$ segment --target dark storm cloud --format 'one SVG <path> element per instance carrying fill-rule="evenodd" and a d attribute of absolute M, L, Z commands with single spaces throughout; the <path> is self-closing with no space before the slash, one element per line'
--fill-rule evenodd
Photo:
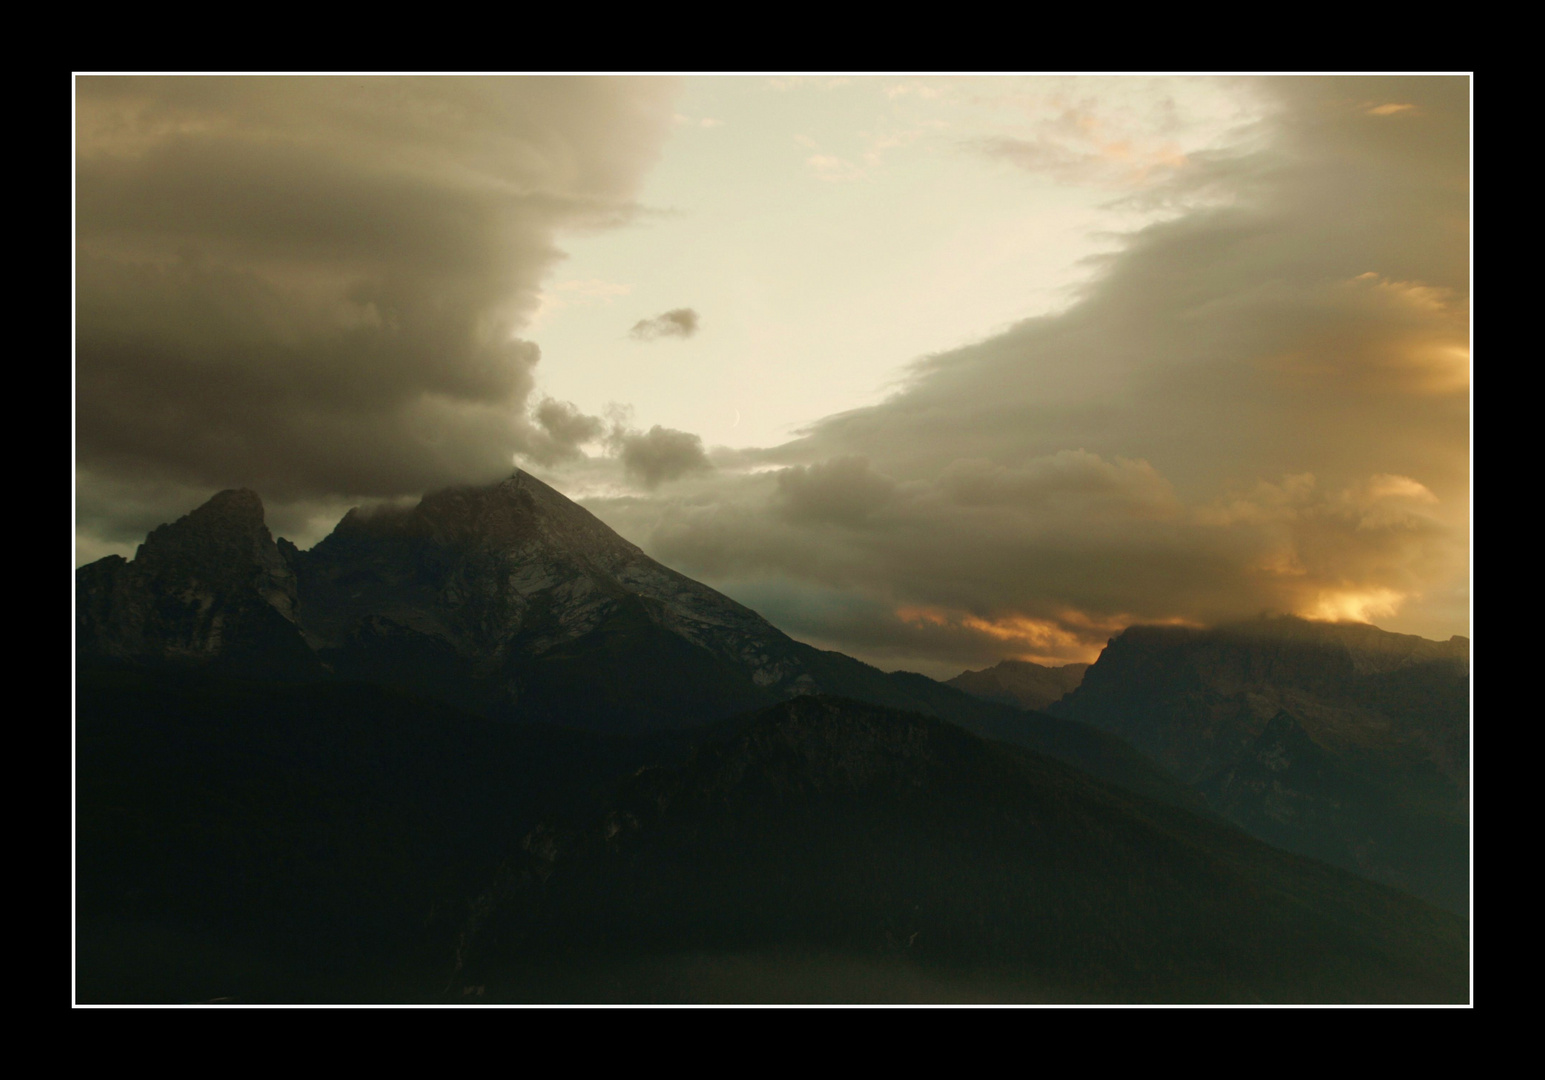
<path fill-rule="evenodd" d="M 852 525 L 859 524 L 890 502 L 895 492 L 895 482 L 875 471 L 865 457 L 843 457 L 807 466 L 798 466 L 778 472 L 778 505 L 784 517 L 797 522 L 831 522 Z"/>
<path fill-rule="evenodd" d="M 804 636 L 871 657 L 988 659 L 979 650 L 1058 661 L 1083 659 L 1129 621 L 1210 622 L 1273 610 L 1331 618 L 1368 619 L 1441 638 L 1466 629 L 1468 546 L 1468 81 L 1461 79 L 1312 79 L 1267 79 L 1259 87 L 1275 104 L 1237 151 L 1198 155 L 1140 196 L 1167 216 L 1130 236 L 1071 307 L 970 346 L 920 361 L 906 386 L 885 402 L 818 421 L 800 439 L 762 454 L 719 455 L 720 473 L 682 481 L 667 497 L 595 503 L 597 510 L 667 561 L 798 623 Z M 839 593 L 851 602 L 824 606 L 808 598 Z"/>
<path fill-rule="evenodd" d="M 629 332 L 632 338 L 642 341 L 651 341 L 663 337 L 673 337 L 686 338 L 695 334 L 699 326 L 699 314 L 691 308 L 678 308 L 651 318 L 638 321 Z"/>
<path fill-rule="evenodd" d="M 557 230 L 620 223 L 632 213 L 632 193 L 670 124 L 671 81 L 562 78 L 133 78 L 84 78 L 77 80 L 77 457 L 86 503 L 105 506 L 108 490 L 253 486 L 273 502 L 399 496 L 443 484 L 496 478 L 519 450 L 562 453 L 575 436 L 556 414 L 526 416 L 539 349 L 515 336 L 536 305 L 540 279 L 557 257 Z"/>

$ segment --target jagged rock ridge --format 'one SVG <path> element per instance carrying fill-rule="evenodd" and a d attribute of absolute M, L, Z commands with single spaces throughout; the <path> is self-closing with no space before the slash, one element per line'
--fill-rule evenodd
<path fill-rule="evenodd" d="M 82 656 L 144 662 L 218 663 L 229 668 L 267 674 L 308 675 L 320 670 L 297 630 L 298 584 L 294 570 L 280 552 L 264 522 L 262 503 L 256 494 L 244 489 L 221 492 L 181 520 L 153 529 L 131 562 L 113 555 L 80 569 L 77 576 L 77 647 Z"/>
<path fill-rule="evenodd" d="M 362 629 L 379 634 L 387 625 L 401 633 L 425 635 L 447 645 L 480 676 L 498 672 L 512 656 L 543 658 L 620 620 L 645 621 L 745 673 L 753 686 L 791 693 L 812 687 L 812 676 L 791 652 L 791 640 L 750 610 L 711 589 L 657 563 L 576 504 L 526 473 L 519 472 L 501 484 L 485 488 L 457 488 L 432 494 L 410 509 L 381 511 L 368 515 L 353 510 L 325 540 L 301 556 L 304 624 L 313 644 L 322 650 L 346 648 Z"/>
<path fill-rule="evenodd" d="M 82 656 L 154 664 L 211 664 L 284 678 L 334 677 L 409 690 L 492 716 L 622 731 L 689 726 L 811 692 L 832 693 L 945 718 L 990 736 L 1028 745 L 1149 795 L 1189 805 L 1196 797 L 1121 742 L 1085 725 L 987 702 L 914 673 L 884 673 L 855 659 L 794 641 L 747 607 L 653 560 L 581 507 L 527 473 L 519 472 L 498 484 L 433 492 L 413 507 L 352 511 L 309 552 L 268 536 L 257 495 L 226 491 L 173 525 L 158 528 L 132 563 L 110 558 L 78 570 L 78 622 Z M 175 618 L 150 617 L 165 607 Z"/>

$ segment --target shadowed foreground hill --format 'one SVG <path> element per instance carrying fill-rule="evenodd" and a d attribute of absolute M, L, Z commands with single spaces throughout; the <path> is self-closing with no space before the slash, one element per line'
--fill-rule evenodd
<path fill-rule="evenodd" d="M 680 753 L 682 738 L 672 733 L 625 737 L 490 720 L 446 705 L 377 687 L 339 682 L 289 685 L 240 680 L 209 673 L 86 669 L 79 678 L 77 728 L 77 990 L 83 1002 L 192 1002 L 224 997 L 244 1002 L 423 1001 L 442 985 L 446 957 L 474 897 L 512 844 L 550 811 L 588 806 L 615 778 Z"/>
<path fill-rule="evenodd" d="M 448 993 L 482 1000 L 873 999 L 1186 1001 L 1459 1002 L 1468 999 L 1464 920 L 1328 866 L 1272 849 L 1229 826 L 1123 792 L 1040 755 L 982 739 L 930 718 L 829 698 L 799 698 L 722 728 L 683 764 L 645 770 L 625 782 L 606 810 L 568 826 L 550 822 L 532 832 L 468 924 Z"/>

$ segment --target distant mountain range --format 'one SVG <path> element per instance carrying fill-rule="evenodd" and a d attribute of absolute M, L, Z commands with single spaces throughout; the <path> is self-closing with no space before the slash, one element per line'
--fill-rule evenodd
<path fill-rule="evenodd" d="M 500 484 L 434 492 L 413 508 L 349 512 L 329 536 L 307 552 L 269 534 L 259 496 L 245 489 L 222 492 L 184 518 L 152 531 L 131 562 L 113 555 L 77 570 L 77 648 L 82 661 L 298 681 L 337 679 L 391 687 L 490 716 L 620 733 L 687 727 L 806 693 L 828 693 L 932 715 L 1075 762 L 1099 776 L 1157 796 L 1198 806 L 1198 797 L 1121 741 L 1083 723 L 1003 707 L 913 673 L 884 673 L 851 657 L 798 643 L 737 602 L 652 560 L 577 504 L 522 471 Z"/>
<path fill-rule="evenodd" d="M 353 512 L 309 552 L 270 535 L 256 494 L 230 490 L 148 536 L 132 561 L 112 556 L 77 570 L 77 816 L 80 985 L 87 1000 L 406 1000 L 632 994 L 648 998 L 827 993 L 871 1000 L 899 985 L 999 1000 L 1463 1000 L 1464 922 L 1342 871 L 1270 849 L 1214 816 L 1219 813 L 1259 836 L 1464 910 L 1453 840 L 1463 819 L 1468 667 L 1463 645 L 1285 621 L 1203 633 L 1129 629 L 1085 672 L 1005 664 L 950 686 L 795 642 L 746 607 L 657 563 L 551 487 L 519 472 L 499 485 L 435 492 L 411 508 Z M 1065 686 L 1045 713 L 1021 705 Z"/>
<path fill-rule="evenodd" d="M 1463 912 L 1468 906 L 1469 645 L 1464 637 L 1438 642 L 1358 624 L 1329 624 L 1279 616 L 1205 630 L 1173 627 L 1132 627 L 1111 641 L 1075 691 L 1049 708 L 1056 715 L 1081 720 L 1119 736 L 1207 796 L 1210 806 L 1264 840 L 1341 865 Z"/>
<path fill-rule="evenodd" d="M 977 671 L 967 671 L 945 682 L 979 698 L 1017 706 L 1029 710 L 1043 710 L 1077 688 L 1090 664 L 1076 663 L 1058 666 L 1047 666 L 1027 661 L 1005 660 L 989 668 Z"/>

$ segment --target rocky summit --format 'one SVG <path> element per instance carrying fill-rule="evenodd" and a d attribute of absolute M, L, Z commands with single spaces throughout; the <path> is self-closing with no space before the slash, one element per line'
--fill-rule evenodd
<path fill-rule="evenodd" d="M 515 709 L 533 689 L 538 708 L 544 695 L 533 668 L 583 661 L 591 667 L 585 679 L 606 681 L 608 662 L 639 652 L 696 672 L 698 684 L 732 705 L 760 703 L 815 687 L 808 652 L 744 606 L 648 558 L 589 513 L 525 472 L 519 472 L 500 484 L 437 491 L 410 509 L 353 510 L 310 552 L 269 535 L 259 497 L 246 489 L 222 492 L 182 519 L 154 530 L 131 562 L 114 555 L 78 570 L 77 632 L 82 656 L 145 663 L 235 666 L 274 675 L 336 672 L 443 690 L 457 684 L 456 697 Z M 642 686 L 617 687 L 637 700 Z M 694 712 L 690 693 L 677 705 Z"/>
<path fill-rule="evenodd" d="M 813 688 L 814 678 L 795 643 L 743 605 L 654 561 L 578 505 L 524 472 L 497 485 L 435 492 L 410 509 L 351 512 L 314 550 L 294 553 L 301 584 L 301 624 L 308 641 L 335 669 L 372 677 L 413 669 L 442 684 L 453 678 L 475 686 L 488 705 L 541 713 L 561 708 L 561 699 L 577 700 L 572 682 L 607 691 L 608 706 L 630 712 L 641 706 L 657 673 L 636 662 L 667 663 L 695 688 L 675 703 L 686 714 L 714 713 L 716 705 L 752 704 Z"/>
<path fill-rule="evenodd" d="M 303 676 L 319 672 L 318 664 L 298 632 L 298 579 L 265 526 L 262 502 L 251 490 L 222 491 L 186 517 L 151 531 L 131 562 L 112 555 L 77 570 L 77 647 L 81 657 L 136 662 L 211 663 L 248 673 Z"/>
<path fill-rule="evenodd" d="M 910 673 L 885 673 L 850 657 L 796 642 L 745 606 L 655 561 L 576 503 L 520 470 L 501 483 L 433 492 L 414 506 L 350 511 L 327 537 L 307 552 L 268 534 L 260 499 L 250 491 L 224 491 L 181 520 L 154 530 L 131 563 L 113 556 L 77 570 L 77 617 L 81 659 L 139 666 L 207 668 L 288 680 L 337 679 L 401 689 L 490 716 L 620 732 L 684 727 L 818 691 L 932 715 L 1069 760 L 1105 779 L 1180 803 L 1195 797 L 1123 743 L 1081 723 L 1026 713 Z"/>

